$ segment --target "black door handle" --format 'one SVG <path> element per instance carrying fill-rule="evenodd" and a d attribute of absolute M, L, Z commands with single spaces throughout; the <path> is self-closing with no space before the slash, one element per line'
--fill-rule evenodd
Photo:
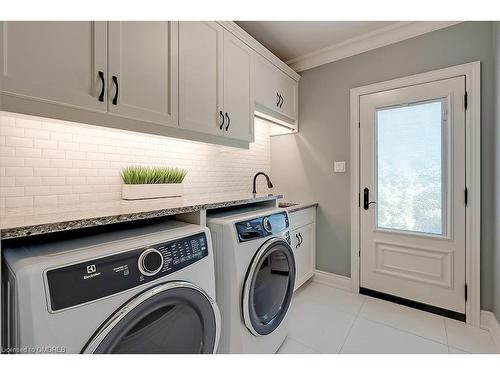
<path fill-rule="evenodd" d="M 281 98 L 280 100 L 280 95 L 281 94 L 277 93 L 276 92 L 277 102 L 276 106 L 279 107 L 279 105 Z"/>
<path fill-rule="evenodd" d="M 281 100 L 281 102 L 279 106 L 281 109 L 284 102 L 284 99 L 282 95 L 280 94 Z"/>
<path fill-rule="evenodd" d="M 104 74 L 101 70 L 100 72 L 99 70 L 98 75 L 101 80 L 102 86 L 101 91 L 98 98 L 99 101 L 102 102 L 104 101 L 105 83 Z"/>
<path fill-rule="evenodd" d="M 376 202 L 374 201 L 370 201 L 369 194 L 369 189 L 365 187 L 364 189 L 363 198 L 364 196 L 363 203 L 363 208 L 366 210 L 368 210 L 371 204 L 376 204 Z"/>
<path fill-rule="evenodd" d="M 303 239 L 301 234 L 299 231 L 299 235 L 298 233 L 300 241 L 299 245 L 300 247 L 303 241 Z"/>
<path fill-rule="evenodd" d="M 299 244 L 300 241 L 297 232 L 296 235 L 297 242 L 295 246 L 295 248 L 298 248 Z"/>
<path fill-rule="evenodd" d="M 221 118 L 220 129 L 221 130 L 223 129 L 224 123 L 224 115 L 222 111 L 220 109 L 219 113 Z"/>
<path fill-rule="evenodd" d="M 229 118 L 227 111 L 225 114 L 227 120 L 227 124 L 225 130 L 228 131 L 230 124 L 230 116 Z"/>
<path fill-rule="evenodd" d="M 112 103 L 113 105 L 117 105 L 117 103 L 119 91 L 118 79 L 117 76 L 112 76 L 112 79 L 115 85 L 116 89 L 115 95 L 113 99 L 112 98 Z"/>

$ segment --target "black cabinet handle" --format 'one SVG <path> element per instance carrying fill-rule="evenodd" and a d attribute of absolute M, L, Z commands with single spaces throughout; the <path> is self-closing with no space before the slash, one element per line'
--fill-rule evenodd
<path fill-rule="evenodd" d="M 220 130 L 222 130 L 224 125 L 224 115 L 222 111 L 220 110 L 219 112 L 221 120 L 220 126 Z"/>
<path fill-rule="evenodd" d="M 118 79 L 117 76 L 112 76 L 112 79 L 115 85 L 116 89 L 115 95 L 113 99 L 112 98 L 112 103 L 113 105 L 117 105 L 117 103 L 119 91 Z"/>
<path fill-rule="evenodd" d="M 99 101 L 102 102 L 104 101 L 105 83 L 104 74 L 101 70 L 100 72 L 99 70 L 98 75 L 101 80 L 102 86 L 101 91 L 98 98 Z"/>
<path fill-rule="evenodd" d="M 284 99 L 282 95 L 280 94 L 281 100 L 281 102 L 279 106 L 281 109 L 284 102 Z"/>
<path fill-rule="evenodd" d="M 276 92 L 277 102 L 276 106 L 279 107 L 279 104 L 281 100 L 280 95 L 281 94 L 277 93 Z"/>
<path fill-rule="evenodd" d="M 299 242 L 299 238 L 297 232 L 296 235 L 297 242 L 295 246 L 295 248 L 298 248 L 300 240 Z"/>
<path fill-rule="evenodd" d="M 366 210 L 368 210 L 371 204 L 376 204 L 376 202 L 374 201 L 370 201 L 369 194 L 369 189 L 365 187 L 364 189 L 363 198 L 363 208 Z"/>
<path fill-rule="evenodd" d="M 298 233 L 300 241 L 299 245 L 300 247 L 303 241 L 303 239 L 300 232 L 299 231 L 299 235 Z"/>
<path fill-rule="evenodd" d="M 227 111 L 225 114 L 227 120 L 227 124 L 225 128 L 226 131 L 228 131 L 230 124 L 230 116 L 229 118 Z"/>

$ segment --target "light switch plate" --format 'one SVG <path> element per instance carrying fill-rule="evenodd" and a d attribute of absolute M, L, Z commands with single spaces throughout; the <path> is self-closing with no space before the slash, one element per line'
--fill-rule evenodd
<path fill-rule="evenodd" d="M 334 164 L 334 172 L 337 173 L 342 173 L 346 172 L 346 162 L 344 161 L 335 161 Z"/>

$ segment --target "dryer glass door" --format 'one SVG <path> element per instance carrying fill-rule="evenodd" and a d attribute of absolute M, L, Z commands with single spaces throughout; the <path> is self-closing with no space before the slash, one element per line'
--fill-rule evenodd
<path fill-rule="evenodd" d="M 295 262 L 292 250 L 287 242 L 278 238 L 273 238 L 263 244 L 252 261 L 247 276 L 243 293 L 243 313 L 246 326 L 256 336 L 266 335 L 274 331 L 280 324 L 286 315 L 292 298 L 295 279 Z"/>
<path fill-rule="evenodd" d="M 219 325 L 219 315 L 216 305 L 204 291 L 189 283 L 183 282 L 173 282 L 158 286 L 143 292 L 126 304 L 111 317 L 96 334 L 84 350 L 85 353 L 131 353 L 191 354 L 214 353 L 217 345 Z"/>

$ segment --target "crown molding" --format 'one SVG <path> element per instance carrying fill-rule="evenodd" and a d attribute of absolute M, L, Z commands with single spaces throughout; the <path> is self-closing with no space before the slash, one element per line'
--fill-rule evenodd
<path fill-rule="evenodd" d="M 411 22 L 400 22 L 344 41 L 316 51 L 285 61 L 289 66 L 297 72 L 302 71 L 355 55 L 427 33 L 461 23 L 456 21 L 413 21 Z"/>

